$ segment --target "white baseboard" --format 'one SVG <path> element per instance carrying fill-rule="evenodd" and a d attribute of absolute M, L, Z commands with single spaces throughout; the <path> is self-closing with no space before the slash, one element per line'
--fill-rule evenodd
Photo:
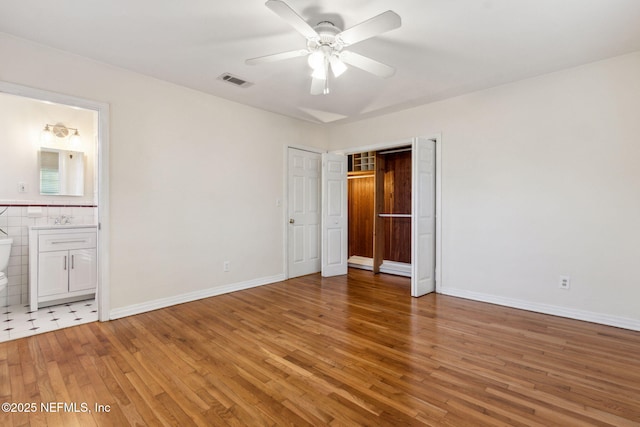
<path fill-rule="evenodd" d="M 362 269 L 371 271 L 373 264 L 373 259 L 371 258 L 354 255 L 348 259 L 348 266 L 350 267 Z"/>
<path fill-rule="evenodd" d="M 380 268 L 380 272 L 388 274 L 399 275 L 407 277 L 411 277 L 411 264 L 392 261 L 384 260 Z M 348 266 L 350 267 L 373 271 L 373 259 L 371 258 L 354 255 L 348 259 Z"/>
<path fill-rule="evenodd" d="M 386 260 L 382 260 L 384 261 L 380 267 L 380 272 L 383 273 L 398 275 L 407 277 L 411 277 L 411 267 L 412 267 L 410 263 L 405 263 Z"/>
<path fill-rule="evenodd" d="M 595 323 L 627 329 L 631 330 L 640 331 L 640 320 L 581 310 L 521 300 L 459 289 L 441 288 L 440 293 L 444 295 L 452 296 L 504 306 L 563 317 Z"/>
<path fill-rule="evenodd" d="M 278 282 L 286 280 L 283 273 L 278 275 L 255 279 L 247 281 L 188 293 L 155 300 L 111 310 L 109 314 L 109 319 L 111 320 L 142 313 L 179 304 L 228 293 L 260 286 Z"/>

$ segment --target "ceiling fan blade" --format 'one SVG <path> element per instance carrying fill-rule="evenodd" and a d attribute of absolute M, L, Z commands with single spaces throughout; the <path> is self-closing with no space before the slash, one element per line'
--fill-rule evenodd
<path fill-rule="evenodd" d="M 311 87 L 310 91 L 311 95 L 317 95 L 328 94 L 329 92 L 328 83 L 328 79 L 312 78 Z"/>
<path fill-rule="evenodd" d="M 299 49 L 301 50 L 290 51 L 281 53 L 273 54 L 255 58 L 248 59 L 244 62 L 248 65 L 255 65 L 265 63 L 272 62 L 294 58 L 308 55 L 309 51 L 305 49 Z"/>
<path fill-rule="evenodd" d="M 354 26 L 338 34 L 337 37 L 346 45 L 351 45 L 386 32 L 401 27 L 401 18 L 394 11 L 389 10 L 370 19 Z"/>
<path fill-rule="evenodd" d="M 372 59 L 351 51 L 342 51 L 339 58 L 345 63 L 361 69 L 382 78 L 388 78 L 395 74 L 395 68 Z"/>
<path fill-rule="evenodd" d="M 301 34 L 308 39 L 315 39 L 319 38 L 318 33 L 300 16 L 289 6 L 285 2 L 278 0 L 268 0 L 265 4 L 268 8 L 278 15 Z"/>

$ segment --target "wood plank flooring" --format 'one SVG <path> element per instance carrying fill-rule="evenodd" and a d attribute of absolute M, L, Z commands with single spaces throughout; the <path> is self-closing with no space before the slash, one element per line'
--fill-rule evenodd
<path fill-rule="evenodd" d="M 107 322 L 82 325 L 0 344 L 0 402 L 38 405 L 33 413 L 0 413 L 0 426 L 176 425 L 181 426 L 369 425 L 496 426 L 640 426 L 640 333 L 439 295 L 411 299 L 408 279 L 350 269 L 348 277 L 326 279 L 313 275 Z M 54 402 L 75 403 L 77 412 L 63 406 L 47 412 L 40 406 Z M 97 412 L 94 404 L 108 405 L 109 412 Z"/>

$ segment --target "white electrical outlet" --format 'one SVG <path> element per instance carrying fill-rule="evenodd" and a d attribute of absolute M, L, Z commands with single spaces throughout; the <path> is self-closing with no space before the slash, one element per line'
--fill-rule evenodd
<path fill-rule="evenodd" d="M 562 276 L 562 274 L 559 278 L 559 287 L 566 290 L 570 289 L 570 276 Z"/>
<path fill-rule="evenodd" d="M 224 261 L 223 266 L 223 271 L 225 272 L 229 272 L 230 270 L 230 261 Z"/>

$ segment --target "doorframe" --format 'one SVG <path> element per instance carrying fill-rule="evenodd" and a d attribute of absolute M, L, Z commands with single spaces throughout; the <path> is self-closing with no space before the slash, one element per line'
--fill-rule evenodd
<path fill-rule="evenodd" d="M 434 274 L 436 283 L 436 293 L 441 293 L 442 285 L 442 155 L 443 149 L 441 132 L 427 136 L 417 136 L 386 143 L 382 143 L 356 147 L 351 147 L 339 150 L 332 151 L 331 153 L 347 155 L 367 151 L 377 151 L 395 148 L 403 146 L 412 145 L 415 138 L 422 138 L 435 141 L 435 204 L 435 217 L 436 221 L 435 228 L 435 270 Z"/>
<path fill-rule="evenodd" d="M 289 149 L 295 149 L 319 154 L 326 153 L 327 150 L 315 147 L 292 144 L 288 144 L 283 147 L 284 176 L 283 179 L 283 199 L 281 204 L 283 208 L 282 210 L 283 238 L 283 270 L 285 280 L 289 279 L 289 263 L 288 254 L 289 256 L 288 246 L 290 234 L 289 227 L 287 226 L 289 217 L 289 204 L 288 206 L 289 196 L 288 180 L 289 174 L 289 165 L 288 161 Z M 320 191 L 318 205 L 321 206 L 322 202 L 321 192 Z"/>
<path fill-rule="evenodd" d="M 110 301 L 109 252 L 109 140 L 110 107 L 108 103 L 101 102 L 30 87 L 7 82 L 0 80 L 0 92 L 53 103 L 95 111 L 98 115 L 98 140 L 96 141 L 98 190 L 98 270 L 96 298 L 98 305 L 98 317 L 100 321 L 109 321 Z"/>

